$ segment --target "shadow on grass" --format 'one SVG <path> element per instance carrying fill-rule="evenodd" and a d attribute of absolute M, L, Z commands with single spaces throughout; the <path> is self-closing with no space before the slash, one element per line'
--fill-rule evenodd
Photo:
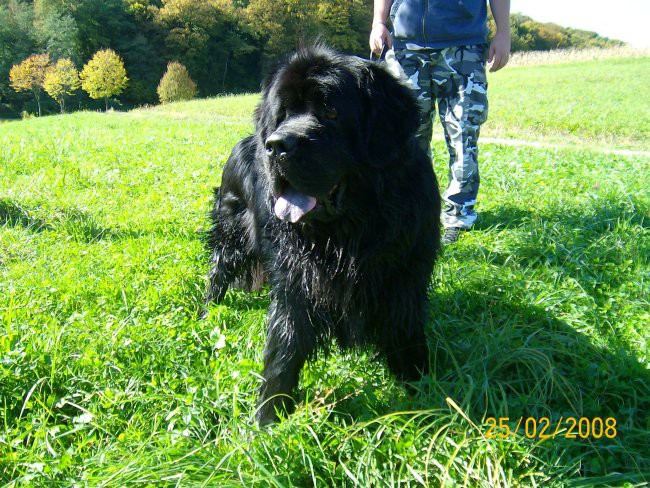
<path fill-rule="evenodd" d="M 599 310 L 609 309 L 609 320 L 620 321 L 617 313 L 632 294 L 643 289 L 641 273 L 648 266 L 650 257 L 650 241 L 647 234 L 650 229 L 650 209 L 646 203 L 632 197 L 621 201 L 600 199 L 587 208 L 575 207 L 531 213 L 516 207 L 503 207 L 482 213 L 476 230 L 494 231 L 499 240 L 498 230 L 505 230 L 502 243 L 496 243 L 487 249 L 490 265 L 517 265 L 520 269 L 537 270 L 552 270 L 559 278 L 576 281 L 584 294 L 588 295 Z M 623 347 L 627 346 L 622 338 L 615 336 L 611 338 Z"/>
<path fill-rule="evenodd" d="M 9 199 L 0 199 L 0 225 L 4 226 L 19 227 L 23 227 L 32 231 L 33 232 L 41 232 L 47 230 L 51 230 L 52 226 L 46 221 L 32 215 L 28 209 L 20 205 Z"/>
<path fill-rule="evenodd" d="M 48 231 L 64 233 L 78 241 L 89 243 L 105 240 L 118 240 L 142 237 L 144 233 L 137 231 L 105 228 L 100 225 L 90 213 L 75 208 L 59 209 L 54 211 L 54 215 L 48 220 L 37 215 L 44 213 L 37 207 L 29 207 L 6 198 L 0 200 L 0 226 L 21 227 L 33 233 L 40 233 Z"/>
<path fill-rule="evenodd" d="M 475 424 L 481 426 L 484 435 L 488 433 L 487 418 L 508 418 L 507 424 L 513 430 L 522 418 L 518 432 L 522 443 L 538 444 L 541 434 L 552 435 L 560 425 L 557 437 L 545 441 L 534 453 L 550 466 L 579 466 L 578 476 L 593 479 L 614 474 L 613 482 L 647 482 L 650 478 L 650 446 L 647 439 L 650 426 L 650 371 L 625 349 L 612 350 L 594 345 L 592 339 L 540 308 L 492 294 L 487 287 L 436 295 L 432 305 L 433 322 L 429 331 L 431 373 L 415 385 L 417 394 L 409 395 L 407 390 L 398 386 L 383 392 L 377 377 L 381 372 L 370 372 L 361 388 L 357 382 L 343 378 L 327 401 L 336 404 L 330 418 L 342 417 L 340 422 L 366 422 L 397 412 L 449 408 L 446 398 L 453 400 Z M 371 368 L 358 362 L 350 367 L 354 378 Z M 615 438 L 607 438 L 603 429 L 615 422 Z M 368 424 L 368 428 L 381 428 L 382 422 Z M 300 400 L 311 392 L 299 392 Z"/>
<path fill-rule="evenodd" d="M 650 229 L 650 220 L 647 215 L 648 210 L 647 205 L 635 198 L 626 201 L 623 207 L 622 202 L 611 199 L 602 198 L 597 206 L 593 205 L 589 208 L 571 207 L 558 208 L 550 212 L 546 208 L 543 212 L 536 209 L 533 211 L 513 206 L 501 206 L 497 208 L 481 211 L 479 218 L 474 226 L 475 230 L 487 230 L 495 228 L 516 228 L 534 221 L 543 221 L 551 223 L 560 223 L 564 228 L 584 230 L 591 233 L 601 233 L 611 231 L 622 221 L 628 222 L 633 225 L 637 225 L 645 229 Z"/>
<path fill-rule="evenodd" d="M 637 358 L 623 348 L 612 350 L 594 345 L 593 339 L 554 317 L 542 308 L 527 305 L 477 289 L 456 291 L 453 295 L 436 296 L 433 309 L 435 318 L 433 331 L 430 336 L 434 375 L 431 382 L 423 385 L 428 392 L 418 402 L 424 409 L 429 398 L 451 397 L 478 423 L 486 417 L 509 417 L 515 423 L 518 418 L 549 418 L 554 429 L 561 418 L 587 418 L 616 419 L 619 435 L 614 439 L 592 437 L 554 440 L 573 458 L 583 454 L 588 456 L 583 467 L 582 475 L 599 475 L 613 471 L 650 473 L 650 448 L 647 437 L 650 420 L 650 373 Z"/>
<path fill-rule="evenodd" d="M 224 298 L 221 304 L 239 311 L 245 312 L 254 309 L 266 310 L 270 304 L 270 300 L 268 294 L 268 286 L 264 286 L 259 292 L 245 292 L 240 289 L 229 289 Z"/>
<path fill-rule="evenodd" d="M 650 371 L 631 351 L 628 340 L 609 330 L 602 330 L 607 347 L 596 331 L 620 320 L 616 309 L 608 310 L 603 307 L 617 292 L 621 301 L 638 291 L 628 285 L 634 278 L 634 261 L 650 255 L 648 240 L 643 238 L 649 221 L 641 204 L 625 209 L 614 202 L 604 202 L 601 206 L 585 209 L 571 208 L 541 215 L 510 207 L 482 213 L 477 230 L 508 230 L 482 254 L 490 265 L 511 270 L 504 274 L 472 276 L 466 281 L 451 282 L 452 291 L 436 292 L 432 298 L 433 325 L 430 335 L 432 374 L 419 384 L 420 395 L 405 399 L 399 392 L 379 406 L 371 387 L 337 405 L 336 415 L 345 415 L 361 421 L 396 411 L 445 407 L 448 396 L 478 425 L 488 417 L 508 417 L 513 428 L 519 418 L 548 419 L 553 432 L 562 418 L 564 430 L 571 428 L 571 419 L 588 419 L 590 427 L 598 420 L 616 419 L 616 438 L 585 436 L 585 420 L 581 432 L 574 428 L 575 438 L 556 437 L 545 444 L 554 465 L 580 465 L 579 475 L 593 478 L 614 473 L 625 473 L 618 481 L 644 482 L 650 480 Z M 531 303 L 531 294 L 525 290 L 528 270 L 539 270 L 541 279 L 549 278 L 547 293 L 554 294 L 553 276 L 565 277 L 579 283 L 580 298 L 565 288 L 561 302 L 574 309 L 569 315 L 577 323 L 569 323 L 554 315 L 565 306 L 548 308 Z M 452 249 L 451 254 L 462 263 L 482 265 L 475 246 L 470 244 Z M 353 387 L 342 388 L 335 396 L 345 399 Z M 520 284 L 509 279 L 510 271 L 520 274 Z M 364 401 L 372 406 L 364 409 Z M 525 434 L 523 425 L 518 433 Z"/>

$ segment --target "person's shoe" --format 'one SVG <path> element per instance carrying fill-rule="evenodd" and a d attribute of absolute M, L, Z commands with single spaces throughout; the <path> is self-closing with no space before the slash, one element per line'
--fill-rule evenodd
<path fill-rule="evenodd" d="M 442 238 L 442 246 L 446 246 L 450 245 L 454 243 L 458 240 L 463 229 L 458 227 L 451 227 L 449 228 L 445 228 L 444 234 Z"/>

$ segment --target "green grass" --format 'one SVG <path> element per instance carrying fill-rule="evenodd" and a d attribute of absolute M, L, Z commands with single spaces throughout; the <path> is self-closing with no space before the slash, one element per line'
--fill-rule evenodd
<path fill-rule="evenodd" d="M 573 145 L 588 141 L 590 145 L 599 147 L 632 149 L 650 151 L 650 84 L 647 80 L 650 69 L 650 57 L 631 59 L 614 59 L 567 64 L 529 67 L 506 68 L 489 76 L 490 116 L 483 130 L 483 135 L 524 139 L 542 139 Z"/>
<path fill-rule="evenodd" d="M 337 353 L 308 365 L 302 377 L 298 412 L 282 423 L 260 432 L 253 417 L 261 365 L 267 297 L 234 292 L 210 310 L 209 320 L 197 320 L 208 260 L 199 235 L 206 226 L 211 193 L 233 144 L 252 129 L 250 117 L 256 95 L 190 102 L 125 113 L 83 113 L 2 124 L 0 135 L 0 486 L 400 486 L 637 486 L 650 480 L 649 260 L 650 158 L 612 156 L 589 150 L 590 143 L 569 151 L 482 145 L 482 182 L 479 226 L 443 255 L 435 271 L 429 329 L 432 374 L 417 385 L 419 393 L 411 397 L 369 350 Z M 508 417 L 512 429 L 520 417 L 550 417 L 553 429 L 560 419 L 569 417 L 616 418 L 616 438 L 556 439 L 526 438 L 523 427 L 510 439 L 488 439 L 487 417 Z M 519 68 L 493 82 L 492 122 L 500 123 L 498 89 L 544 72 Z M 611 118 L 612 133 L 627 134 L 629 120 Z M 436 143 L 436 169 L 444 180 L 444 146 Z M 565 95 L 549 88 L 547 96 L 559 102 Z M 638 94 L 629 88 L 623 106 Z M 526 111 L 514 113 L 525 127 Z"/>

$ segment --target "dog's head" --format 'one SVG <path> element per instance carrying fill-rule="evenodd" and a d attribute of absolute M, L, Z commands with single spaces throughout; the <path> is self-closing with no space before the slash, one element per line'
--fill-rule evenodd
<path fill-rule="evenodd" d="M 362 59 L 338 54 L 326 48 L 318 46 L 298 51 L 273 71 L 264 84 L 262 100 L 255 114 L 256 129 L 264 153 L 262 157 L 274 200 L 274 213 L 279 218 L 288 222 L 329 221 L 344 215 L 350 194 L 356 190 L 350 187 L 351 176 L 362 177 L 372 171 L 382 171 L 401 162 L 409 149 L 419 121 L 419 113 L 412 91 L 380 66 Z"/>

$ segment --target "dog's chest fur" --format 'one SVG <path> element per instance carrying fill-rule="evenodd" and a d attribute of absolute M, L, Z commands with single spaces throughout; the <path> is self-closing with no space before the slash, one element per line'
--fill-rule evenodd
<path fill-rule="evenodd" d="M 342 235 L 307 237 L 303 232 L 283 225 L 274 237 L 284 244 L 284 251 L 273 256 L 269 267 L 276 275 L 272 282 L 278 297 L 299 294 L 303 299 L 313 325 L 319 329 L 318 334 L 327 337 L 335 336 L 341 345 L 348 346 L 366 341 L 372 327 L 368 322 L 381 299 L 380 292 L 383 288 L 382 280 L 391 274 L 387 269 L 392 265 L 382 258 L 381 248 L 369 253 L 368 246 L 361 241 L 364 233 L 357 230 L 355 239 Z"/>

